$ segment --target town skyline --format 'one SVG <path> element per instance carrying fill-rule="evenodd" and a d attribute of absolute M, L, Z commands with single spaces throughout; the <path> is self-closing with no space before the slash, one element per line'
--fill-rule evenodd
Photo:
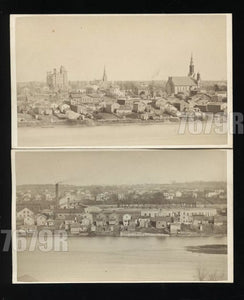
<path fill-rule="evenodd" d="M 44 81 L 47 72 L 52 70 L 55 66 L 64 65 L 68 72 L 70 81 L 90 81 L 100 79 L 105 64 L 109 81 L 140 81 L 167 80 L 168 76 L 186 75 L 191 54 L 192 52 L 196 71 L 200 72 L 203 80 L 218 81 L 226 80 L 227 43 L 226 38 L 226 16 L 222 15 L 170 16 L 161 15 L 149 16 L 120 16 L 115 18 L 111 16 L 44 16 L 16 18 L 16 82 Z"/>

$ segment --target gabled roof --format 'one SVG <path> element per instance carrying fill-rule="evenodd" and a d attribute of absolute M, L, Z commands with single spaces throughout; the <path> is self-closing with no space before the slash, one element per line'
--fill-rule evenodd
<path fill-rule="evenodd" d="M 17 212 L 18 214 L 21 210 L 22 211 L 26 209 L 34 214 L 33 210 L 32 210 L 27 207 L 22 207 L 24 208 L 20 207 L 17 207 Z"/>
<path fill-rule="evenodd" d="M 172 83 L 173 81 L 174 85 L 179 86 L 197 86 L 197 85 L 196 81 L 192 78 L 187 76 L 178 76 L 176 77 L 172 77 Z"/>

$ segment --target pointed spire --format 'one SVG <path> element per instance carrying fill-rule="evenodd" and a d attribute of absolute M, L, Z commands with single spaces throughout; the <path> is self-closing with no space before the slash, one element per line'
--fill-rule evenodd
<path fill-rule="evenodd" d="M 191 51 L 191 54 L 190 65 L 193 65 L 193 55 Z"/>
<path fill-rule="evenodd" d="M 188 76 L 193 77 L 195 76 L 194 70 L 193 55 L 191 52 L 190 64 L 189 67 L 189 71 Z"/>
<path fill-rule="evenodd" d="M 105 64 L 104 66 L 103 79 L 104 82 L 107 81 L 107 78 Z"/>

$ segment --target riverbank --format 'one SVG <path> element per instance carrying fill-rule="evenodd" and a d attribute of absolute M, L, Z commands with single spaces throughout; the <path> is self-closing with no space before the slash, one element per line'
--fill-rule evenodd
<path fill-rule="evenodd" d="M 52 128 L 60 126 L 75 127 L 99 126 L 116 125 L 116 126 L 123 125 L 131 125 L 129 124 L 143 125 L 166 124 L 164 125 L 179 123 L 180 119 L 176 121 L 164 120 L 152 120 L 148 121 L 142 120 L 136 120 L 132 119 L 134 120 L 78 120 L 74 121 L 64 120 L 56 121 L 52 123 L 46 122 L 33 121 L 29 122 L 20 122 L 18 123 L 18 127 L 22 128 L 29 127 L 52 127 Z"/>
<path fill-rule="evenodd" d="M 70 237 L 163 237 L 196 238 L 206 237 L 222 238 L 226 238 L 226 234 L 217 234 L 193 232 L 189 233 L 190 232 L 182 232 L 175 234 L 155 232 L 155 233 L 150 232 L 132 231 L 116 231 L 112 232 L 87 232 L 73 233 L 67 232 L 67 236 Z M 21 237 L 25 236 L 30 237 L 37 233 L 38 234 L 43 231 L 39 231 L 25 232 L 21 230 L 19 233 L 18 231 L 16 236 Z M 51 229 L 48 233 L 48 235 L 52 237 L 57 236 L 61 236 L 59 235 L 63 232 L 59 230 L 55 231 L 51 231 Z"/>
<path fill-rule="evenodd" d="M 142 125 L 165 124 L 178 124 L 182 120 L 186 118 L 174 117 L 166 117 L 162 119 L 147 120 L 137 119 L 124 118 L 126 119 L 92 119 L 78 120 L 58 119 L 51 122 L 49 119 L 43 120 L 31 120 L 18 122 L 18 127 L 44 127 L 48 126 L 52 127 L 59 126 L 70 126 L 74 127 L 91 126 L 95 126 L 118 125 L 127 125 L 131 124 Z M 190 119 L 192 118 L 186 120 L 188 123 L 192 123 L 200 121 L 205 125 L 209 120 Z M 224 124 L 228 122 L 225 120 L 218 120 L 218 124 Z"/>

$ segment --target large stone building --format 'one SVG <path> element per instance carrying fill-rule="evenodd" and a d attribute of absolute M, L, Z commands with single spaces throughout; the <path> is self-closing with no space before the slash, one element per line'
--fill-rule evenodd
<path fill-rule="evenodd" d="M 47 72 L 47 84 L 50 89 L 57 90 L 66 90 L 68 87 L 68 78 L 66 69 L 62 66 L 61 66 L 59 71 L 58 72 L 56 68 L 52 71 L 54 72 Z"/>
<path fill-rule="evenodd" d="M 168 95 L 172 95 L 180 93 L 188 93 L 188 95 L 191 91 L 198 90 L 200 86 L 200 73 L 197 73 L 197 75 L 195 75 L 194 68 L 193 58 L 191 55 L 191 57 L 188 76 L 183 76 L 169 77 L 167 82 L 166 85 L 166 91 Z"/>

